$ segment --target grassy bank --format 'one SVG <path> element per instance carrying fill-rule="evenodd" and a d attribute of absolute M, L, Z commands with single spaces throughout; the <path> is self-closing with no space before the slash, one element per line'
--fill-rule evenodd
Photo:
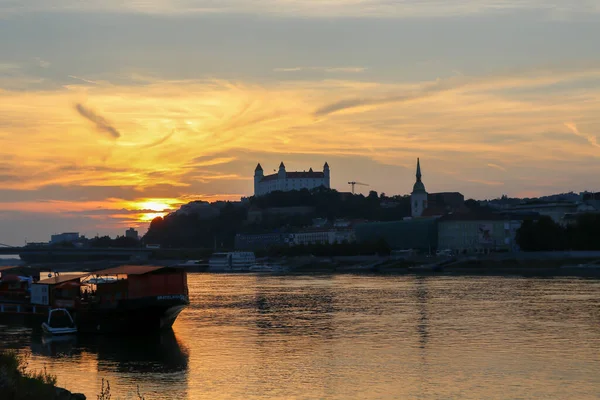
<path fill-rule="evenodd" d="M 82 394 L 73 394 L 66 390 L 56 386 L 57 381 L 55 376 L 47 372 L 45 369 L 41 371 L 29 371 L 27 368 L 27 362 L 25 358 L 12 351 L 2 351 L 0 354 L 0 392 L 2 400 L 84 400 L 87 398 Z"/>

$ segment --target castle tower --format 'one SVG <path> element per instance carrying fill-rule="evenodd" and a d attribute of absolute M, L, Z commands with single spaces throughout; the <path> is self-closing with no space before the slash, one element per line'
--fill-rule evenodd
<path fill-rule="evenodd" d="M 330 187 L 330 169 L 328 164 L 327 161 L 324 165 L 323 171 L 324 175 L 324 186 L 329 189 Z"/>
<path fill-rule="evenodd" d="M 286 171 L 285 166 L 283 162 L 281 162 L 279 167 L 278 174 L 278 179 L 282 180 L 286 178 Z"/>
<path fill-rule="evenodd" d="M 254 179 L 254 195 L 257 196 L 262 194 L 260 191 L 260 183 L 264 177 L 263 169 L 262 168 L 259 162 L 255 170 Z"/>
<path fill-rule="evenodd" d="M 425 209 L 427 208 L 427 201 L 428 195 L 425 189 L 424 185 L 421 180 L 422 174 L 421 176 L 420 161 L 418 157 L 417 162 L 416 179 L 411 196 L 411 213 L 412 217 L 420 217 Z"/>

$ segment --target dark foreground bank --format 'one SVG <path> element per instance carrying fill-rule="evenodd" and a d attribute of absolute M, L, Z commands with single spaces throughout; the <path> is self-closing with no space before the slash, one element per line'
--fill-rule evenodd
<path fill-rule="evenodd" d="M 56 377 L 45 370 L 37 372 L 27 371 L 27 364 L 25 360 L 14 352 L 6 351 L 0 353 L 0 391 L 2 400 L 85 400 L 86 396 L 79 393 L 72 393 L 65 389 L 56 386 Z"/>

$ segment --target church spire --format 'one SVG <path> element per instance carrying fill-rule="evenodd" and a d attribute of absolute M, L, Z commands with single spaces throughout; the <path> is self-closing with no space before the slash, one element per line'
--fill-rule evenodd
<path fill-rule="evenodd" d="M 417 159 L 417 165 L 416 174 L 417 182 L 420 182 L 421 180 L 422 175 L 421 174 L 420 161 L 418 157 Z"/>

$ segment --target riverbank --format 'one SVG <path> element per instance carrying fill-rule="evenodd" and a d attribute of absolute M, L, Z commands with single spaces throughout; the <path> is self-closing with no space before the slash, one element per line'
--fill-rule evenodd
<path fill-rule="evenodd" d="M 473 275 L 515 275 L 600 277 L 600 252 L 551 252 L 529 253 L 522 252 L 518 253 L 497 253 L 456 257 L 432 256 L 421 255 L 401 258 L 386 256 L 349 256 L 327 257 L 304 256 L 269 259 L 269 264 L 285 266 L 285 272 L 278 271 L 277 274 L 288 274 L 295 275 L 329 273 L 375 274 L 422 274 L 435 273 Z M 20 267 L 12 272 L 33 276 L 45 275 L 49 270 L 62 272 L 91 271 L 124 264 L 111 261 L 97 262 L 71 263 L 36 264 L 26 267 Z M 150 260 L 139 264 L 144 264 L 182 267 L 188 272 L 206 272 L 207 264 L 185 264 L 186 260 Z"/>
<path fill-rule="evenodd" d="M 0 353 L 0 392 L 3 400 L 85 400 L 86 396 L 79 393 L 72 393 L 65 389 L 56 386 L 56 377 L 44 370 L 37 372 L 32 372 L 27 370 L 27 364 L 25 360 L 14 352 L 4 351 Z"/>
<path fill-rule="evenodd" d="M 512 275 L 535 276 L 563 276 L 600 277 L 600 260 L 596 254 L 578 253 L 545 253 L 541 254 L 527 253 L 497 255 L 496 254 L 464 257 L 427 257 L 423 256 L 400 259 L 395 259 L 388 257 L 362 257 L 354 259 L 350 257 L 304 260 L 289 260 L 290 273 L 297 274 L 331 273 L 372 274 L 432 274 L 471 275 L 496 275 L 501 276 Z"/>

